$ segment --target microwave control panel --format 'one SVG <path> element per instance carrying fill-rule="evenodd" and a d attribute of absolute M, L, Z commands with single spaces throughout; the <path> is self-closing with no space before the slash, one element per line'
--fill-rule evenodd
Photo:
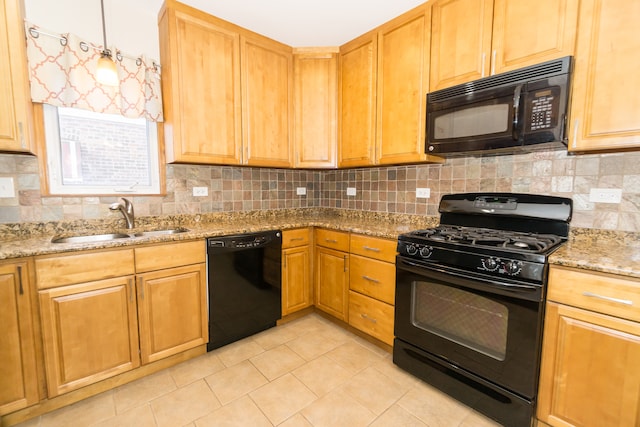
<path fill-rule="evenodd" d="M 529 118 L 527 131 L 536 131 L 554 128 L 557 125 L 560 99 L 560 87 L 551 87 L 535 91 L 530 93 L 527 111 Z"/>

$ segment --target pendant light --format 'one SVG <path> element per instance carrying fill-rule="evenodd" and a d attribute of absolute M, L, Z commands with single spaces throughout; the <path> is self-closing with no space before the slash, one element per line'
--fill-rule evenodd
<path fill-rule="evenodd" d="M 105 21 L 104 4 L 104 0 L 101 0 L 101 14 L 102 18 L 103 40 L 104 43 L 102 52 L 97 64 L 96 79 L 98 83 L 110 86 L 119 86 L 119 80 L 116 65 L 107 46 Z"/>

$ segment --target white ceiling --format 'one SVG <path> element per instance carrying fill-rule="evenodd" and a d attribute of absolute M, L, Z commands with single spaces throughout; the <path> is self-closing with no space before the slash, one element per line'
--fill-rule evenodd
<path fill-rule="evenodd" d="M 218 0 L 182 0 L 182 2 L 198 9 L 294 47 L 327 46 L 338 46 L 425 2 L 424 0 Z M 154 10 L 159 10 L 163 0 L 144 0 L 153 3 Z"/>

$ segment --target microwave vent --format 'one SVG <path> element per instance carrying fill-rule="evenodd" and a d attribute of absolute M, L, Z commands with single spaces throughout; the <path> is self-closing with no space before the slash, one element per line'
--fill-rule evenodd
<path fill-rule="evenodd" d="M 519 69 L 487 77 L 481 79 L 432 92 L 427 95 L 429 102 L 436 101 L 442 101 L 451 98 L 478 92 L 483 90 L 496 88 L 507 85 L 511 85 L 523 82 L 556 76 L 557 75 L 569 73 L 571 64 L 571 56 L 566 57 Z"/>

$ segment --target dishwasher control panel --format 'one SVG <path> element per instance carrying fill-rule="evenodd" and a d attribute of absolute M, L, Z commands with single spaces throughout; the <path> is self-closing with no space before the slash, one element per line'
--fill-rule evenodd
<path fill-rule="evenodd" d="M 218 238 L 211 238 L 207 239 L 207 246 L 212 249 L 219 248 L 225 248 L 232 249 L 236 248 L 240 249 L 249 248 L 256 248 L 264 246 L 268 244 L 281 242 L 281 237 L 282 235 L 280 231 L 274 231 L 270 232 L 256 233 L 242 235 L 226 236 Z"/>

